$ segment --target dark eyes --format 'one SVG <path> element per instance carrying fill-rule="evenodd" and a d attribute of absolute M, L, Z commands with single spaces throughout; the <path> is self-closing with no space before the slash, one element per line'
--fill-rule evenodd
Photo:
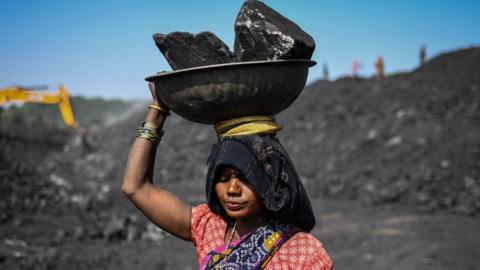
<path fill-rule="evenodd" d="M 227 170 L 229 171 L 226 171 L 221 174 L 219 179 L 218 182 L 222 182 L 223 183 L 228 182 L 231 178 L 235 178 L 239 179 L 240 177 L 240 173 L 236 171 L 232 170 Z"/>
<path fill-rule="evenodd" d="M 219 180 L 219 182 L 224 183 L 229 181 L 230 177 L 228 176 L 224 176 L 222 175 Z"/>

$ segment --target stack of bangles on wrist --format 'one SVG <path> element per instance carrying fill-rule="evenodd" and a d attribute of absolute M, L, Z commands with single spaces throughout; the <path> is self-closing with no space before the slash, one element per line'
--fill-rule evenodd
<path fill-rule="evenodd" d="M 146 139 L 150 141 L 154 144 L 157 145 L 160 141 L 164 133 L 158 126 L 152 123 L 147 122 L 143 122 L 139 128 L 138 128 L 136 137 L 138 137 Z"/>

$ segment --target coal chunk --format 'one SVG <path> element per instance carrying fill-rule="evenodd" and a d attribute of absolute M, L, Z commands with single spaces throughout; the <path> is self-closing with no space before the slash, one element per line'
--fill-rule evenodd
<path fill-rule="evenodd" d="M 173 70 L 216 64 L 229 63 L 233 61 L 233 55 L 226 44 L 213 33 L 208 31 L 195 34 L 184 32 L 173 32 L 166 35 L 158 33 L 153 35 L 153 38 L 157 46 L 165 57 Z"/>
<path fill-rule="evenodd" d="M 296 24 L 283 16 L 260 1 L 252 0 L 247 0 L 243 5 L 237 17 L 235 24 L 235 35 L 234 54 L 237 61 L 271 60 L 280 59 L 310 59 L 315 48 L 315 43 L 312 37 L 305 32 Z"/>

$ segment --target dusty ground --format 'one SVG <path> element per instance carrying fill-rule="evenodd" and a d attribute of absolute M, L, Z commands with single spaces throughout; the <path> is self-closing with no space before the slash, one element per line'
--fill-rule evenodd
<path fill-rule="evenodd" d="M 480 49 L 467 49 L 437 57 L 421 68 L 412 72 L 390 76 L 383 81 L 347 78 L 332 82 L 319 81 L 306 88 L 296 103 L 277 119 L 285 127 L 279 136 L 292 157 L 312 199 L 318 222 L 313 232 L 324 244 L 334 260 L 337 269 L 480 269 L 480 139 Z M 0 269 L 196 269 L 194 249 L 190 243 L 175 239 L 152 227 L 119 191 L 125 160 L 136 128 L 144 114 L 142 110 L 122 115 L 122 119 L 111 123 L 104 129 L 90 131 L 89 138 L 93 151 L 84 151 L 77 135 L 64 130 L 21 127 L 0 131 Z M 166 133 L 157 156 L 156 181 L 193 204 L 202 202 L 207 153 L 215 138 L 213 128 L 191 123 L 172 115 L 165 126 Z"/>
<path fill-rule="evenodd" d="M 313 232 L 323 243 L 330 253 L 335 263 L 336 269 L 446 269 L 479 269 L 478 265 L 480 256 L 480 235 L 478 231 L 480 219 L 443 213 L 434 215 L 413 214 L 410 209 L 398 209 L 394 211 L 360 206 L 351 202 L 328 200 L 314 200 L 313 204 L 318 218 L 318 224 Z M 52 227 L 60 227 L 62 223 L 76 223 L 66 218 L 51 218 L 37 215 L 19 226 L 2 226 L 0 251 L 3 256 L 2 269 L 197 269 L 193 246 L 189 243 L 167 236 L 157 241 L 145 240 L 110 242 L 101 239 L 84 241 L 71 239 L 55 242 Z"/>

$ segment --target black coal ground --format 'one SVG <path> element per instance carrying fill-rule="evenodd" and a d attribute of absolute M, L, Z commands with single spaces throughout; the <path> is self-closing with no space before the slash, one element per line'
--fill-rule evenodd
<path fill-rule="evenodd" d="M 304 181 L 318 217 L 318 223 L 313 232 L 324 244 L 332 256 L 337 269 L 475 269 L 480 253 L 479 217 L 480 207 L 480 113 L 480 49 L 467 49 L 439 56 L 413 72 L 388 76 L 383 82 L 367 79 L 344 78 L 333 82 L 319 81 L 307 87 L 293 106 L 277 117 L 284 128 L 279 135 Z M 151 226 L 123 196 L 119 189 L 126 157 L 136 129 L 145 112 L 141 111 L 107 128 L 120 135 L 92 130 L 89 136 L 95 151 L 88 153 L 81 151 L 77 137 L 65 131 L 46 129 L 29 130 L 21 128 L 0 132 L 0 269 L 196 269 L 193 245 L 171 237 Z M 209 149 L 216 139 L 212 127 L 190 123 L 176 116 L 171 116 L 165 127 L 166 134 L 159 148 L 155 181 L 194 205 L 203 201 L 205 164 Z"/>

